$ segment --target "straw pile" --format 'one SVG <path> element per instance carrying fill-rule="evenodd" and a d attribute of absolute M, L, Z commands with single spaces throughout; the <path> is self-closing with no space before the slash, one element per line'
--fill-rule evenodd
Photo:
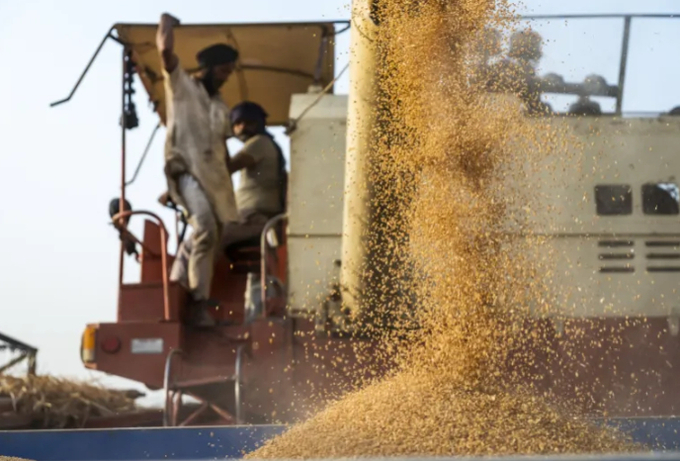
<path fill-rule="evenodd" d="M 541 245 L 539 238 L 515 239 L 507 235 L 508 226 L 527 231 L 522 213 L 511 212 L 515 203 L 530 203 L 518 189 L 507 184 L 523 184 L 523 173 L 508 182 L 514 165 L 538 163 L 541 154 L 563 148 L 564 138 L 547 122 L 529 124 L 516 105 L 489 97 L 485 90 L 505 79 L 475 84 L 475 58 L 469 54 L 487 27 L 509 28 L 510 9 L 502 1 L 474 0 L 378 0 L 380 23 L 377 42 L 380 57 L 376 130 L 370 152 L 374 207 L 384 210 L 370 226 L 367 245 L 379 246 L 376 283 L 381 284 L 366 296 L 364 309 L 378 318 L 414 318 L 419 329 L 398 329 L 380 333 L 385 351 L 394 348 L 398 337 L 409 338 L 399 352 L 395 369 L 389 377 L 355 391 L 245 457 L 252 459 L 296 459 L 374 456 L 451 456 L 624 452 L 638 448 L 618 434 L 590 424 L 567 403 L 560 405 L 533 390 L 532 383 L 542 379 L 533 354 L 538 353 L 556 359 L 541 333 L 526 322 L 531 308 L 550 309 L 550 267 L 528 257 L 534 245 Z M 396 281 L 409 280 L 403 296 L 390 289 Z M 395 269 L 394 261 L 406 261 Z"/>
<path fill-rule="evenodd" d="M 134 412 L 136 409 L 134 397 L 129 391 L 110 390 L 96 385 L 47 376 L 39 376 L 17 377 L 0 375 L 0 402 L 5 401 L 4 412 L 0 411 L 0 421 L 4 418 L 10 419 L 20 417 L 22 424 L 32 428 L 48 429 L 59 428 L 74 428 L 83 427 L 90 418 Z"/>

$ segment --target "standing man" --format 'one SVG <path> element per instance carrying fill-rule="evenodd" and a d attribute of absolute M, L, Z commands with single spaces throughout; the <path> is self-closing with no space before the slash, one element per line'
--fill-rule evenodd
<path fill-rule="evenodd" d="M 197 76 L 191 77 L 183 70 L 175 53 L 173 27 L 179 25 L 179 21 L 168 14 L 162 14 L 156 38 L 162 64 L 167 105 L 167 133 L 165 149 L 165 172 L 168 184 L 169 197 L 187 210 L 193 233 L 190 238 L 192 245 L 188 255 L 186 280 L 182 280 L 177 271 L 181 265 L 176 262 L 171 272 L 171 280 L 185 282 L 192 298 L 189 306 L 192 323 L 198 326 L 212 326 L 215 322 L 206 309 L 218 304 L 209 298 L 215 258 L 220 248 L 220 236 L 223 228 L 230 222 L 239 221 L 231 178 L 224 159 L 228 154 L 225 140 L 231 135 L 229 109 L 220 97 L 219 90 L 234 70 L 238 55 L 236 49 L 224 44 L 215 44 L 199 52 L 196 57 L 201 69 Z"/>

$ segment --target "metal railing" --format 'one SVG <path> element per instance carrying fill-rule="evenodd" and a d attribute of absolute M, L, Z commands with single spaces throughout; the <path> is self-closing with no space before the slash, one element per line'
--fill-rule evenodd
<path fill-rule="evenodd" d="M 168 233 L 162 220 L 158 215 L 147 211 L 124 211 L 113 216 L 112 220 L 115 226 L 126 235 L 142 245 L 145 251 L 149 252 L 152 256 L 158 256 L 143 245 L 142 241 L 128 231 L 125 222 L 125 218 L 137 215 L 144 215 L 155 219 L 156 223 L 159 227 L 161 248 L 160 255 L 162 267 L 162 281 L 164 312 L 164 321 L 174 320 L 171 317 L 169 297 L 169 280 L 167 254 L 167 249 Z M 119 293 L 124 284 L 123 281 L 124 265 L 123 256 L 123 243 L 121 243 L 121 251 L 119 277 Z M 119 306 L 119 316 L 120 314 L 120 304 Z"/>
<path fill-rule="evenodd" d="M 262 231 L 260 242 L 261 273 L 260 277 L 262 310 L 261 317 L 266 317 L 268 313 L 267 302 L 267 289 L 268 285 L 267 268 L 267 252 L 268 248 L 267 241 L 267 234 L 280 222 L 287 219 L 287 214 L 283 213 L 272 218 L 266 223 Z"/>
<path fill-rule="evenodd" d="M 619 19 L 623 21 L 623 32 L 621 48 L 621 54 L 619 64 L 618 81 L 614 87 L 616 91 L 615 94 L 603 95 L 616 98 L 616 106 L 614 115 L 622 115 L 623 111 L 623 99 L 627 72 L 630 44 L 631 31 L 633 20 L 638 19 L 680 19 L 680 13 L 657 13 L 653 14 L 574 14 L 552 15 L 531 15 L 521 16 L 520 21 L 539 21 L 570 20 Z M 599 96 L 595 94 L 591 96 Z"/>
<path fill-rule="evenodd" d="M 168 354 L 165 361 L 163 387 L 164 395 L 163 424 L 165 427 L 184 426 L 190 425 L 194 421 L 206 410 L 211 409 L 226 420 L 232 420 L 236 424 L 242 424 L 242 397 L 241 392 L 242 382 L 243 354 L 246 349 L 244 343 L 237 346 L 234 367 L 234 372 L 231 377 L 234 387 L 234 413 L 233 417 L 218 406 L 208 400 L 198 399 L 203 401 L 195 411 L 180 423 L 178 420 L 181 403 L 181 399 L 183 394 L 182 383 L 173 379 L 173 373 L 174 369 L 172 365 L 175 357 L 179 357 L 180 361 L 184 354 L 180 349 L 171 349 Z M 195 399 L 198 396 L 192 395 Z"/>

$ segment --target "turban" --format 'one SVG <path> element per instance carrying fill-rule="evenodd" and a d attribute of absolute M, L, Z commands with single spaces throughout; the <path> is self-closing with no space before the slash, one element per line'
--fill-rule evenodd
<path fill-rule="evenodd" d="M 202 50 L 197 53 L 196 58 L 201 67 L 211 67 L 224 64 L 228 64 L 236 62 L 239 55 L 237 50 L 226 44 L 215 44 Z"/>
<path fill-rule="evenodd" d="M 265 122 L 268 115 L 264 109 L 258 104 L 253 102 L 245 101 L 233 107 L 230 113 L 230 120 L 232 125 L 241 122 L 246 121 Z"/>

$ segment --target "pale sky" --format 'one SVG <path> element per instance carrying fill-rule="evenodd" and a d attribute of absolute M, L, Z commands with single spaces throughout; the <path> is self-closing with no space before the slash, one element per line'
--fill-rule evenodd
<path fill-rule="evenodd" d="M 349 18 L 348 0 L 250 0 L 246 2 L 203 0 L 164 0 L 97 2 L 90 0 L 33 1 L 0 0 L 0 101 L 0 154 L 3 176 L 0 186 L 0 240 L 5 244 L 0 261 L 0 331 L 39 348 L 39 372 L 78 378 L 97 377 L 111 386 L 133 386 L 128 382 L 85 371 L 79 359 L 80 336 L 86 323 L 115 321 L 117 295 L 118 237 L 108 224 L 108 201 L 119 193 L 120 129 L 120 46 L 112 41 L 106 45 L 71 103 L 51 109 L 49 103 L 66 96 L 108 28 L 115 22 L 155 22 L 165 10 L 187 23 L 218 23 L 316 21 Z M 664 112 L 680 104 L 680 68 L 677 63 L 677 45 L 680 41 L 680 20 L 640 20 L 633 24 L 624 111 Z M 541 72 L 558 72 L 571 81 L 582 81 L 587 74 L 597 73 L 616 84 L 623 26 L 622 20 L 543 21 L 533 25 L 547 40 Z M 524 10 L 534 14 L 599 13 L 680 13 L 680 3 L 672 0 L 573 0 L 569 2 L 526 0 Z M 132 206 L 160 213 L 169 228 L 174 228 L 172 214 L 164 211 L 155 201 L 165 187 L 162 172 L 163 131 L 159 133 L 136 183 L 127 190 Z M 136 101 L 141 126 L 128 132 L 129 172 L 130 176 L 156 121 L 139 83 Z M 337 71 L 347 62 L 349 33 L 338 39 Z M 138 268 L 135 263 L 126 265 L 129 277 L 135 278 Z M 336 92 L 347 92 L 346 77 L 337 86 Z M 277 130 L 278 139 L 287 152 L 287 139 Z"/>

